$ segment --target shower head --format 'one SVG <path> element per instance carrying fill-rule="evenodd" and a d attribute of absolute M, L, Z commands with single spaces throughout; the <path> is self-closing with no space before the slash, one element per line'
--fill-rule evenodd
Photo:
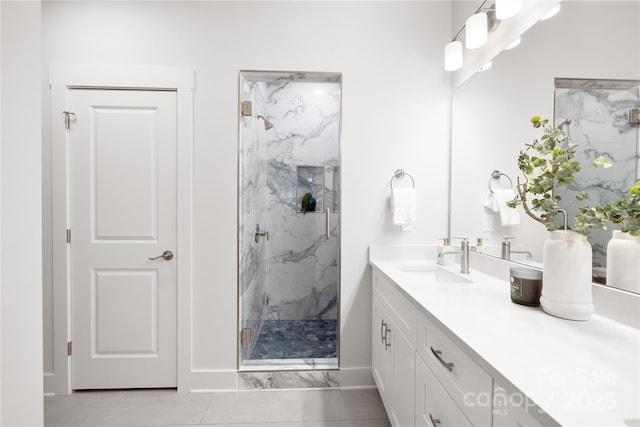
<path fill-rule="evenodd" d="M 256 115 L 258 119 L 262 119 L 264 122 L 264 126 L 265 130 L 270 130 L 272 127 L 273 129 L 273 124 L 267 120 L 264 116 L 260 115 Z"/>
<path fill-rule="evenodd" d="M 566 125 L 571 125 L 572 121 L 570 118 L 566 118 L 561 124 L 556 127 L 560 129 L 561 129 Z"/>

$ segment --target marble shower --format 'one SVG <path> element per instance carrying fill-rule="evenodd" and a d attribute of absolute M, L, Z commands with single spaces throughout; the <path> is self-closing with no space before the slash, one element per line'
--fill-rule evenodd
<path fill-rule="evenodd" d="M 569 203 L 565 201 L 575 200 L 575 195 L 582 190 L 587 192 L 590 199 L 583 203 L 594 206 L 613 202 L 633 185 L 640 176 L 640 126 L 630 122 L 630 110 L 640 108 L 640 81 L 579 79 L 555 79 L 555 124 L 560 123 L 569 118 L 571 122 L 565 130 L 574 143 L 578 144 L 575 157 L 581 162 L 582 168 L 574 183 L 567 189 L 559 192 L 565 203 L 563 207 L 567 212 L 569 218 L 573 218 L 581 204 L 574 202 Z M 589 237 L 593 252 L 594 280 L 603 282 L 605 277 L 606 259 L 606 247 L 616 226 L 608 225 L 608 230 L 593 232 Z M 593 161 L 598 155 L 610 159 L 614 165 L 607 169 L 591 167 Z"/>
<path fill-rule="evenodd" d="M 337 368 L 338 340 L 340 217 L 340 166 L 339 162 L 340 112 L 340 74 L 242 71 L 240 78 L 240 102 L 245 104 L 240 116 L 239 153 L 239 307 L 240 311 L 239 332 L 250 330 L 250 339 L 240 344 L 240 370 Z"/>

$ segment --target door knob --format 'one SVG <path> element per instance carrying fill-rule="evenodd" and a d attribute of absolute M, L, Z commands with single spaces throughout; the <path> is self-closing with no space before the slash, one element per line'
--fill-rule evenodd
<path fill-rule="evenodd" d="M 163 259 L 168 261 L 172 259 L 174 255 L 171 251 L 167 250 L 160 255 L 156 257 L 149 257 L 149 260 L 155 260 L 159 258 L 163 258 Z"/>

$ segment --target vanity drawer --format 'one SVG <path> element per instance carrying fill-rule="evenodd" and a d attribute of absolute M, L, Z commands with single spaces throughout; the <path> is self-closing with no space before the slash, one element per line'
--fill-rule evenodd
<path fill-rule="evenodd" d="M 390 309 L 390 314 L 397 326 L 408 339 L 413 347 L 415 342 L 416 320 L 417 310 L 405 295 L 404 295 L 380 274 L 374 272 L 373 280 L 374 284 L 374 291 L 386 304 Z"/>
<path fill-rule="evenodd" d="M 448 394 L 419 355 L 416 359 L 416 394 L 415 427 L 471 427 L 472 425 Z"/>
<path fill-rule="evenodd" d="M 479 366 L 458 346 L 424 316 L 421 312 L 417 317 L 417 338 L 416 346 L 418 354 L 422 357 L 449 394 L 473 425 L 482 426 L 491 425 L 492 419 L 491 409 L 492 378 Z"/>

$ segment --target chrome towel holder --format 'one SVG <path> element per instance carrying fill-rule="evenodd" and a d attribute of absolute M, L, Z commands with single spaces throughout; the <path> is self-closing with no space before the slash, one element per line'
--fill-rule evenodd
<path fill-rule="evenodd" d="M 392 191 L 393 189 L 393 183 L 394 179 L 402 180 L 405 176 L 408 176 L 411 180 L 413 189 L 414 187 L 415 189 L 415 182 L 412 176 L 408 173 L 407 173 L 402 169 L 397 169 L 392 177 L 390 181 L 390 186 Z"/>
<path fill-rule="evenodd" d="M 493 180 L 499 180 L 502 176 L 506 177 L 509 182 L 509 188 L 513 188 L 513 183 L 510 177 L 507 175 L 503 173 L 498 170 L 494 170 L 491 175 L 491 177 L 488 183 L 489 190 L 490 190 L 492 194 L 494 192 L 491 184 L 492 184 Z"/>

